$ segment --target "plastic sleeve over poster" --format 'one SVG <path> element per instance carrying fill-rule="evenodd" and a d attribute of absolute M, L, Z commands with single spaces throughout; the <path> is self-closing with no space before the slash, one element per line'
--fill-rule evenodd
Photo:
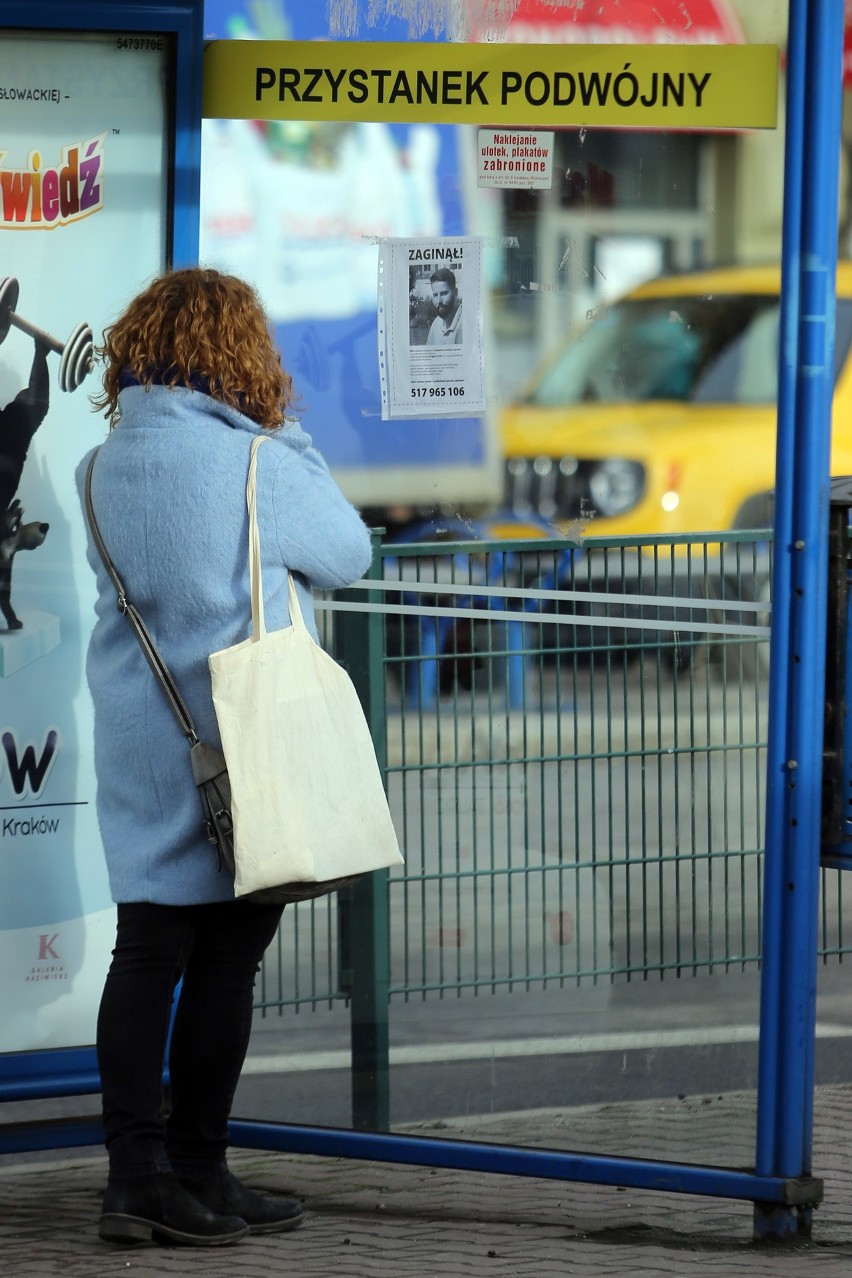
<path fill-rule="evenodd" d="M 483 339 L 482 241 L 474 236 L 427 239 L 387 239 L 380 244 L 378 271 L 378 322 L 379 368 L 383 419 L 474 416 L 482 414 L 486 408 Z"/>

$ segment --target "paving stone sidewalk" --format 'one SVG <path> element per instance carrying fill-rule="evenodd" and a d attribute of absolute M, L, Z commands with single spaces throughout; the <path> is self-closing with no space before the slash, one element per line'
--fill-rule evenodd
<path fill-rule="evenodd" d="M 254 1186 L 297 1194 L 306 1204 L 306 1223 L 292 1234 L 252 1238 L 228 1248 L 113 1247 L 99 1242 L 96 1225 L 106 1174 L 105 1157 L 93 1150 L 39 1164 L 0 1158 L 0 1274 L 5 1278 L 150 1278 L 160 1275 L 190 1275 L 194 1278 L 485 1278 L 570 1278 L 581 1275 L 689 1278 L 708 1275 L 768 1278 L 852 1273 L 852 1087 L 823 1087 L 817 1092 L 814 1171 L 826 1181 L 826 1199 L 815 1215 L 814 1240 L 791 1247 L 757 1246 L 752 1242 L 752 1209 L 749 1203 L 532 1179 L 336 1159 L 234 1150 L 232 1168 Z M 740 1094 L 514 1114 L 413 1129 L 427 1134 L 713 1163 L 749 1163 L 754 1121 L 754 1094 Z"/>

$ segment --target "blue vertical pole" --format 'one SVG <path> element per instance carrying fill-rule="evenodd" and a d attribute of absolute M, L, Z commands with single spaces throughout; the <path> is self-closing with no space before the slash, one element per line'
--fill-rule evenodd
<path fill-rule="evenodd" d="M 843 17 L 844 0 L 789 0 L 786 153 L 773 589 L 761 1016 L 756 1163 L 757 1174 L 796 1178 L 809 1173 L 812 1143 L 820 833 L 828 549 L 828 493 L 834 338 Z M 810 1211 L 757 1203 L 754 1230 L 758 1237 L 791 1237 L 810 1229 Z"/>
<path fill-rule="evenodd" d="M 801 234 L 802 169 L 804 153 L 804 99 L 806 31 L 806 3 L 790 0 L 788 19 L 788 45 L 790 53 L 787 63 L 784 190 L 775 497 L 774 508 L 774 555 L 771 592 L 772 614 L 770 647 L 769 720 L 770 727 L 767 758 L 766 845 L 762 944 L 761 1019 L 758 1088 L 756 1171 L 765 1175 L 775 1165 L 778 1039 L 782 1001 L 780 973 L 783 938 L 783 859 L 780 853 L 784 823 L 784 765 L 786 754 L 790 608 L 789 559 L 782 551 L 792 543 L 792 468 L 798 347 L 799 279 L 798 265 Z"/>

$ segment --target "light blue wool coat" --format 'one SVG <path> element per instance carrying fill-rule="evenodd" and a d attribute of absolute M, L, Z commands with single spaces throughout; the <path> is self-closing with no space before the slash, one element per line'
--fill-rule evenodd
<path fill-rule="evenodd" d="M 121 421 L 102 445 L 93 474 L 93 505 L 108 551 L 176 681 L 202 739 L 220 744 L 207 661 L 210 653 L 245 639 L 250 633 L 246 486 L 251 440 L 263 431 L 255 422 L 198 390 L 133 386 L 120 392 Z M 113 900 L 179 905 L 232 899 L 233 879 L 220 868 L 203 829 L 199 797 L 193 784 L 186 741 L 126 619 L 117 611 L 115 592 L 90 538 L 87 558 L 97 575 L 96 621 L 87 654 L 87 675 L 94 706 L 94 737 L 98 816 Z M 343 496 L 307 434 L 295 425 L 276 433 L 257 452 L 257 496 L 266 623 L 269 630 L 288 625 L 287 568 L 293 569 L 305 619 L 316 635 L 310 589 L 350 585 L 365 573 L 371 560 L 370 536 L 357 511 Z M 78 466 L 77 483 L 82 498 L 89 456 Z"/>

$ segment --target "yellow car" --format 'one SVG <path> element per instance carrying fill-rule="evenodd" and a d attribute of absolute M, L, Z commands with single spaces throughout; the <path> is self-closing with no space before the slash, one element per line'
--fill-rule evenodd
<path fill-rule="evenodd" d="M 605 309 L 551 353 L 529 380 L 519 401 L 501 414 L 501 437 L 505 460 L 505 502 L 495 535 L 541 535 L 543 523 L 573 534 L 580 524 L 588 535 L 676 534 L 768 527 L 772 521 L 771 491 L 774 485 L 780 273 L 777 268 L 731 268 L 657 279 L 639 287 Z M 832 474 L 852 474 L 852 261 L 838 267 Z"/>

